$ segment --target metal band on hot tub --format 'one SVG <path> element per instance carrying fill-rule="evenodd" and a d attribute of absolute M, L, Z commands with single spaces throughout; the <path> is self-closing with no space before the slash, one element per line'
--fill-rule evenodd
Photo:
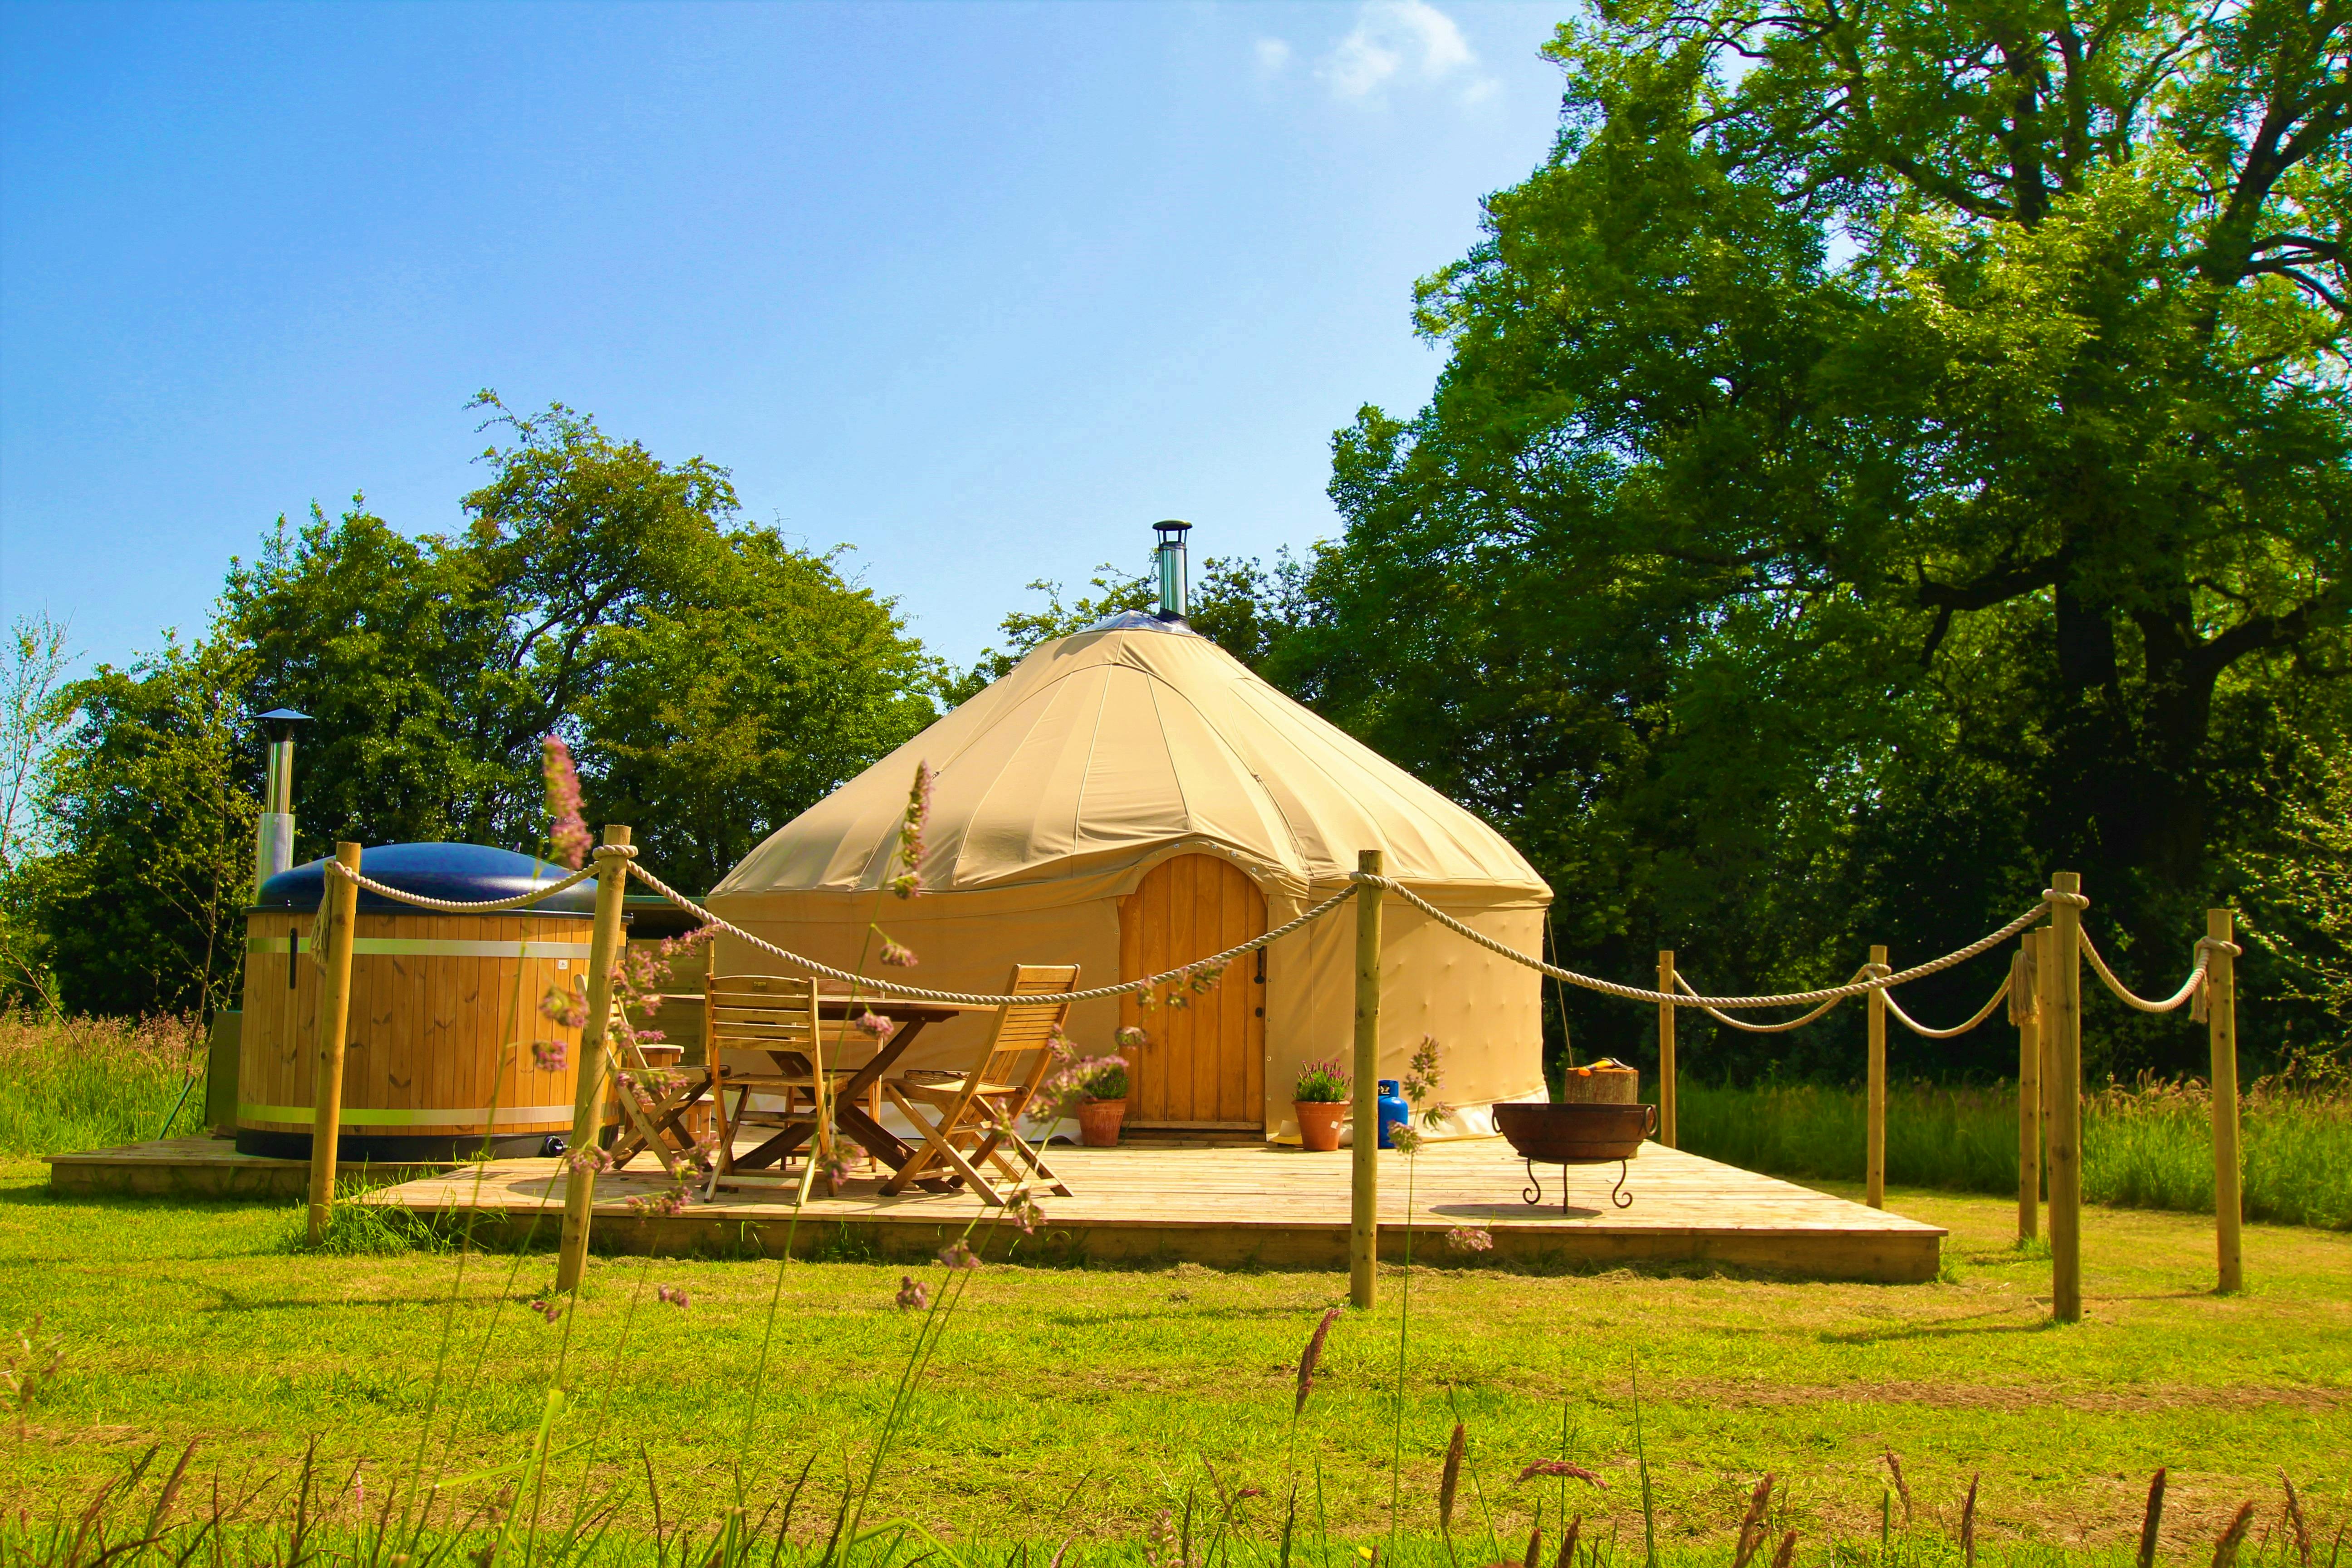
<path fill-rule="evenodd" d="M 491 1108 L 374 1109 L 344 1105 L 339 1118 L 342 1124 L 357 1126 L 404 1127 L 481 1124 L 491 1116 Z M 554 1106 L 498 1107 L 494 1125 L 557 1121 L 569 1123 L 575 1109 L 569 1104 Z M 315 1116 L 313 1106 L 275 1106 L 239 1102 L 238 1114 L 241 1121 L 310 1124 Z"/>
<path fill-rule="evenodd" d="M 590 942 L 472 941 L 468 940 L 353 937 L 353 955 L 509 957 L 588 960 L 593 950 Z M 288 937 L 249 936 L 248 952 L 258 953 L 285 952 Z M 292 939 L 296 954 L 311 952 L 310 939 L 297 934 Z"/>

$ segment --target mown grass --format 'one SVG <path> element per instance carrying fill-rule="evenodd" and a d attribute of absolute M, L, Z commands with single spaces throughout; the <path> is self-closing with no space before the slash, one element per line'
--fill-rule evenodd
<path fill-rule="evenodd" d="M 2241 1500 L 2273 1496 L 2284 1468 L 2332 1531 L 2352 1483 L 2343 1436 L 2352 1414 L 2352 1237 L 2307 1228 L 2250 1226 L 2247 1296 L 2212 1296 L 2210 1228 L 2187 1216 L 2105 1209 L 2086 1217 L 2086 1323 L 2049 1325 L 2046 1261 L 2011 1247 L 2011 1206 L 1999 1199 L 1897 1190 L 1895 1207 L 1953 1228 L 1947 1281 L 1915 1287 L 1770 1282 L 1696 1271 L 1533 1278 L 1490 1268 L 1416 1268 L 1402 1479 L 1412 1562 L 1438 1562 L 1432 1508 L 1445 1443 L 1458 1412 L 1471 1441 L 1464 1508 L 1486 1563 L 1485 1516 L 1515 1557 L 1542 1488 L 1512 1479 L 1528 1461 L 1567 1452 L 1610 1484 L 1570 1500 L 1629 1568 L 1643 1532 L 1637 1452 L 1648 1453 L 1664 1562 L 1728 1561 L 1727 1534 L 1759 1474 L 1776 1471 L 1803 1563 L 1827 1563 L 1830 1542 L 1875 1546 L 1889 1447 L 1904 1459 L 1927 1550 L 1949 1531 L 1970 1474 L 1983 1473 L 1980 1536 L 1991 1562 L 2126 1550 L 2149 1469 L 2170 1463 L 2178 1539 L 2209 1542 Z M 892 1303 L 904 1269 L 866 1264 L 600 1258 L 561 1328 L 529 1310 L 551 1286 L 547 1254 L 320 1256 L 288 1250 L 294 1208 L 55 1197 L 37 1164 L 0 1168 L 0 1328 L 42 1319 L 65 1349 L 63 1373 L 30 1409 L 26 1439 L 0 1433 L 0 1495 L 75 1499 L 150 1446 L 199 1441 L 203 1476 L 290 1476 L 313 1441 L 331 1487 L 378 1500 L 418 1462 L 453 1478 L 512 1461 L 529 1447 L 551 1383 L 565 1382 L 581 1414 L 564 1441 L 598 1440 L 594 1484 L 614 1486 L 613 1528 L 649 1540 L 653 1476 L 668 1513 L 706 1530 L 735 1498 L 737 1463 L 755 1517 L 814 1457 L 802 1546 L 873 1441 L 918 1326 Z M 1321 1310 L 1345 1295 L 1339 1275 L 1021 1267 L 979 1271 L 877 1490 L 876 1516 L 913 1518 L 950 1542 L 1031 1542 L 1038 1563 L 1066 1533 L 1110 1560 L 1130 1560 L 1161 1510 L 1320 1470 L 1328 1530 L 1345 1542 L 1385 1534 L 1401 1271 L 1386 1270 L 1380 1308 L 1339 1321 L 1293 1457 L 1288 1422 L 1298 1352 Z M 781 1304 L 764 1392 L 753 1405 L 752 1371 L 772 1299 Z M 1271 1561 L 1269 1502 L 1251 1502 L 1253 1552 Z M 683 1311 L 656 1301 L 664 1283 L 691 1295 Z M 1643 1394 L 1638 1449 L 1631 1383 L 1637 1361 Z"/>
<path fill-rule="evenodd" d="M 1809 1085 L 1715 1086 L 1685 1079 L 1679 1098 L 1680 1144 L 1688 1151 L 1750 1169 L 1801 1179 L 1859 1182 L 1863 1177 L 1865 1100 L 1860 1090 Z M 2115 1086 L 2084 1098 L 2083 1194 L 2093 1203 L 2187 1212 L 2211 1211 L 2214 1174 L 2209 1105 L 2200 1086 L 2158 1083 L 2133 1088 Z M 2352 1096 L 2257 1088 L 2246 1094 L 2242 1110 L 2242 1194 L 2247 1218 L 2352 1230 Z M 1887 1181 L 1945 1190 L 2014 1195 L 2019 1180 L 2015 1086 L 1947 1088 L 1910 1083 L 1890 1087 L 1886 1122 Z"/>
<path fill-rule="evenodd" d="M 1381 1306 L 1338 1323 L 1305 1421 L 1289 1422 L 1298 1350 L 1346 1280 L 1326 1274 L 992 1266 L 973 1276 L 878 1478 L 874 1514 L 921 1526 L 871 1548 L 856 1568 L 913 1568 L 916 1559 L 1045 1568 L 1066 1539 L 1075 1563 L 1358 1567 L 1370 1542 L 1402 1568 L 1516 1559 L 1541 1504 L 1583 1512 L 1588 1568 L 1728 1562 L 1732 1529 L 1759 1473 L 1780 1477 L 1772 1529 L 1798 1531 L 1802 1568 L 1957 1568 L 1959 1499 L 1979 1475 L 1979 1559 L 2019 1567 L 2129 1561 L 2148 1470 L 2174 1467 L 2164 1557 L 2200 1563 L 2242 1500 L 2270 1499 L 2248 1560 L 2297 1567 L 2276 1478 L 2293 1475 L 2325 1544 L 2348 1513 L 2352 1236 L 2256 1224 L 2247 1233 L 2248 1295 L 2212 1295 L 2210 1227 L 2196 1218 L 2110 1208 L 2085 1216 L 2086 1322 L 2049 1323 L 2046 1252 L 2012 1247 L 2011 1201 L 1896 1186 L 1892 1205 L 1952 1229 L 1945 1279 L 1922 1287 L 1772 1282 L 1699 1268 L 1539 1278 L 1481 1268 L 1415 1268 L 1411 1362 L 1396 1375 L 1404 1269 L 1384 1269 Z M 548 1552 L 497 1535 L 520 1511 L 511 1472 L 448 1487 L 441 1524 L 408 1564 L 737 1568 L 825 1563 L 824 1531 L 892 1408 L 921 1320 L 893 1304 L 905 1271 L 866 1263 L 596 1258 L 580 1297 L 551 1325 L 530 1306 L 555 1298 L 543 1249 L 493 1256 L 351 1218 L 326 1254 L 297 1249 L 298 1207 L 57 1197 L 37 1163 L 0 1164 L 0 1351 L 37 1320 L 62 1359 L 0 1439 L 0 1496 L 47 1501 L 0 1524 L 0 1568 L 60 1567 L 86 1500 L 152 1447 L 158 1461 L 111 1505 L 126 1531 L 143 1518 L 172 1458 L 193 1441 L 195 1493 L 255 1500 L 212 1532 L 214 1561 L 394 1568 L 363 1521 L 394 1489 L 495 1473 L 534 1452 L 551 1387 L 566 1391 L 557 1514 L 585 1502 L 593 1542 Z M 1433 1530 L 1446 1440 L 1457 1418 L 1468 1433 L 1466 1479 L 1452 1539 Z M 1521 1466 L 1549 1457 L 1589 1465 L 1607 1486 L 1517 1483 Z M 1278 1537 L 1294 1482 L 1316 1507 L 1285 1556 Z M 1887 1452 L 1902 1456 L 1913 1507 L 1893 1501 Z M 790 1524 L 772 1511 L 804 1473 L 803 1500 Z M 1391 1487 L 1402 1490 L 1401 1535 L 1389 1537 Z"/>
<path fill-rule="evenodd" d="M 205 1047 L 199 1025 L 193 1019 L 163 1016 L 140 1019 L 78 1018 L 57 1022 L 39 1021 L 12 1009 L 0 1009 L 0 1155 L 57 1152 L 113 1146 L 161 1137 L 168 1121 L 185 1132 L 202 1121 Z"/>

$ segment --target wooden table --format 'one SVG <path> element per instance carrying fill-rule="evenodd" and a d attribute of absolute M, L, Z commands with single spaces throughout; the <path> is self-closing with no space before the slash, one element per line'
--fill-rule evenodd
<path fill-rule="evenodd" d="M 967 1012 L 993 1012 L 995 1008 L 878 996 L 860 996 L 854 1005 L 846 986 L 820 992 L 819 1009 L 822 1019 L 839 1022 L 869 1011 L 890 1020 L 898 1026 L 872 1058 L 833 1089 L 832 1097 L 836 1127 L 897 1173 L 914 1158 L 917 1150 L 870 1117 L 861 1102 L 868 1090 L 891 1070 L 928 1024 L 952 1018 Z M 785 1129 L 730 1163 L 737 1170 L 759 1168 L 788 1158 L 814 1131 L 806 1125 Z M 769 1052 L 787 1072 L 810 1072 L 811 1065 L 795 1051 Z"/>

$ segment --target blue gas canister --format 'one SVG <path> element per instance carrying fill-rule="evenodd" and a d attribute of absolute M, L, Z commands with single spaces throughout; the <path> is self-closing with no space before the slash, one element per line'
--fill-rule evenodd
<path fill-rule="evenodd" d="M 1400 1080 L 1378 1080 L 1379 1094 L 1377 1102 L 1379 1124 L 1378 1147 L 1384 1149 L 1392 1148 L 1391 1129 L 1395 1124 L 1411 1122 L 1411 1108 L 1401 1093 Z"/>

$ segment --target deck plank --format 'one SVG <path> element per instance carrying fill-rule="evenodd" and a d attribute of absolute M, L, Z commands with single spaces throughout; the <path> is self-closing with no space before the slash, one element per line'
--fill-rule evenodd
<path fill-rule="evenodd" d="M 1574 1167 L 1568 1214 L 1559 1208 L 1559 1168 L 1544 1170 L 1546 1204 L 1525 1205 L 1526 1170 L 1498 1142 L 1433 1145 L 1421 1155 L 1412 1184 L 1411 1228 L 1421 1257 L 1441 1256 L 1445 1230 L 1471 1225 L 1491 1232 L 1496 1258 L 1519 1262 L 1707 1261 L 1816 1277 L 1916 1282 L 1937 1276 L 1943 1229 L 1686 1153 L 1646 1143 L 1627 1174 L 1633 1206 L 1616 1211 L 1608 1201 L 1615 1167 Z M 1076 1195 L 1045 1198 L 1045 1247 L 1098 1259 L 1175 1258 L 1221 1264 L 1344 1268 L 1349 1224 L 1349 1159 L 1267 1147 L 1055 1148 L 1050 1157 Z M 600 1236 L 627 1251 L 672 1252 L 743 1245 L 777 1252 L 793 1213 L 788 1194 L 772 1188 L 730 1191 L 672 1217 L 635 1214 L 626 1201 L 661 1189 L 657 1169 L 601 1177 L 595 1212 Z M 887 1257 L 931 1250 L 982 1212 L 965 1194 L 880 1194 L 877 1181 L 853 1181 L 839 1196 L 812 1199 L 795 1226 L 795 1251 L 813 1249 L 845 1226 Z M 508 1160 L 468 1170 L 420 1177 L 373 1197 L 425 1213 L 456 1214 L 475 1206 L 519 1229 L 562 1208 L 565 1178 L 552 1160 Z M 1402 1258 L 1408 1221 L 1404 1160 L 1383 1153 L 1380 1205 L 1382 1257 Z M 1001 1251 L 1015 1234 L 1002 1226 L 990 1232 L 991 1252 Z"/>
<path fill-rule="evenodd" d="M 1543 1168 L 1544 1205 L 1521 1203 L 1527 1170 L 1498 1141 L 1430 1145 L 1412 1170 L 1411 1227 L 1417 1259 L 1444 1261 L 1444 1231 L 1473 1225 L 1492 1234 L 1494 1259 L 1520 1266 L 1715 1265 L 1819 1278 L 1916 1282 L 1937 1277 L 1943 1230 L 1788 1183 L 1649 1143 L 1628 1170 L 1629 1209 L 1610 1206 L 1614 1165 L 1571 1168 L 1569 1213 L 1559 1211 L 1559 1168 Z M 1031 1256 L 1344 1269 L 1347 1262 L 1349 1156 L 1260 1146 L 1178 1145 L 1092 1150 L 1055 1146 L 1049 1157 L 1075 1194 L 1042 1199 L 1048 1223 L 1035 1238 L 1017 1238 Z M 662 1190 L 661 1172 L 651 1163 L 600 1178 L 594 1220 L 601 1243 L 634 1252 L 782 1252 L 788 1229 L 803 1256 L 849 1232 L 883 1257 L 927 1257 L 982 1214 L 977 1201 L 961 1194 L 881 1195 L 877 1179 L 854 1179 L 839 1196 L 813 1199 L 794 1224 L 787 1191 L 734 1190 L 672 1216 L 638 1214 L 626 1201 Z M 226 1140 L 184 1138 L 51 1158 L 53 1189 L 64 1194 L 289 1197 L 302 1193 L 307 1163 L 239 1155 Z M 543 1241 L 560 1221 L 565 1179 L 554 1160 L 520 1159 L 424 1170 L 364 1199 L 447 1215 L 474 1208 L 516 1235 L 538 1225 Z M 1381 1256 L 1402 1258 L 1408 1224 L 1404 1157 L 1387 1152 L 1381 1156 Z M 1000 1257 L 1018 1234 L 984 1217 L 975 1238 Z"/>

